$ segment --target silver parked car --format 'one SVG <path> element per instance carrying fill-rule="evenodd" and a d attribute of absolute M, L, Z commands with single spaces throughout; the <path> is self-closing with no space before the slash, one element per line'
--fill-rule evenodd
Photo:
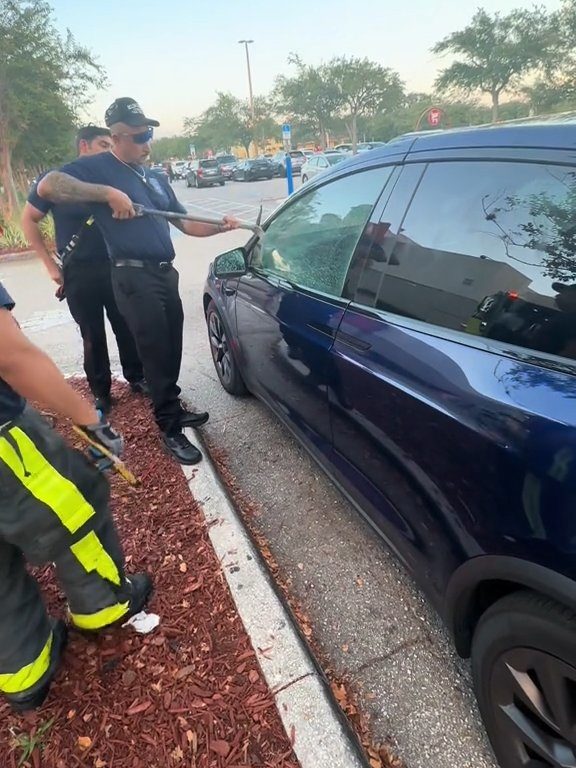
<path fill-rule="evenodd" d="M 316 154 L 308 158 L 302 168 L 301 175 L 302 183 L 306 183 L 311 178 L 326 170 L 332 166 L 347 159 L 348 155 L 340 152 L 330 152 L 325 154 Z"/>

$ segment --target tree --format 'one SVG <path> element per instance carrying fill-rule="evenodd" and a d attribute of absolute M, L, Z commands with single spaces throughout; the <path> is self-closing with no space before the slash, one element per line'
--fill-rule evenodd
<path fill-rule="evenodd" d="M 339 110 L 346 121 L 355 153 L 358 137 L 358 118 L 369 117 L 377 113 L 384 114 L 399 106 L 403 102 L 404 94 L 403 85 L 398 74 L 367 59 L 339 57 L 332 60 L 325 69 L 329 89 L 333 87 L 338 95 Z"/>
<path fill-rule="evenodd" d="M 442 72 L 435 83 L 440 92 L 454 89 L 468 93 L 479 92 L 489 94 L 492 102 L 492 121 L 496 122 L 499 117 L 499 101 L 503 91 L 517 87 L 524 76 L 553 65 L 557 62 L 561 47 L 561 41 L 556 29 L 555 16 L 549 16 L 544 10 L 536 8 L 532 10 L 517 10 L 503 16 L 497 13 L 492 16 L 483 9 L 478 10 L 467 27 L 448 36 L 436 44 L 432 49 L 435 54 L 453 54 L 458 59 Z"/>
<path fill-rule="evenodd" d="M 216 102 L 211 106 L 198 118 L 186 118 L 184 122 L 185 132 L 200 146 L 214 150 L 229 150 L 235 145 L 239 144 L 245 148 L 248 155 L 251 143 L 259 141 L 263 142 L 272 137 L 278 129 L 271 117 L 271 107 L 265 98 L 257 96 L 254 100 L 254 108 L 255 120 L 253 124 L 250 107 L 247 101 L 241 100 L 228 93 L 218 92 Z"/>
<path fill-rule="evenodd" d="M 340 104 L 340 96 L 335 83 L 330 80 L 326 66 L 313 67 L 304 63 L 298 55 L 291 54 L 288 61 L 296 66 L 296 73 L 293 77 L 279 76 L 276 80 L 273 98 L 278 111 L 282 112 L 292 121 L 296 120 L 311 128 L 322 147 L 326 147 L 326 135 L 332 120 Z"/>
<path fill-rule="evenodd" d="M 174 136 L 172 137 L 164 137 L 153 141 L 151 152 L 151 157 L 152 161 L 158 163 L 166 161 L 173 158 L 183 158 L 189 155 L 191 140 L 185 136 Z"/>
<path fill-rule="evenodd" d="M 89 101 L 91 87 L 102 85 L 104 80 L 102 71 L 88 50 L 78 45 L 70 33 L 63 39 L 53 25 L 51 8 L 45 0 L 0 0 L 0 142 L 0 187 L 4 190 L 0 200 L 6 218 L 10 218 L 16 209 L 18 201 L 14 178 L 14 164 L 23 161 L 30 165 L 46 165 L 61 155 L 81 110 Z"/>

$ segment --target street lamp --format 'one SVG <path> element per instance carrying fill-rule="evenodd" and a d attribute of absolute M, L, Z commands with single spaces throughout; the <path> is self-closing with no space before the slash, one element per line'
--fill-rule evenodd
<path fill-rule="evenodd" d="M 248 46 L 254 42 L 254 40 L 248 39 L 246 40 L 240 40 L 238 44 L 243 44 L 245 47 L 247 66 L 248 77 L 249 87 L 250 107 L 252 122 L 254 126 L 255 120 L 254 103 L 252 83 L 250 61 L 249 50 Z"/>

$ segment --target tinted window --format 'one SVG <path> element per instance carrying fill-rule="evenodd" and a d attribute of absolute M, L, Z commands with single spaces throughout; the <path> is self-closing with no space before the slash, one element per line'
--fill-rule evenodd
<path fill-rule="evenodd" d="M 215 159 L 207 159 L 209 160 L 204 160 L 200 161 L 200 166 L 203 168 L 217 168 L 218 166 L 218 161 Z"/>
<path fill-rule="evenodd" d="M 289 153 L 292 158 L 301 158 L 305 157 L 302 151 L 290 151 L 290 153 Z"/>
<path fill-rule="evenodd" d="M 381 168 L 354 174 L 325 185 L 300 197 L 273 220 L 269 226 L 258 252 L 253 255 L 252 265 L 302 286 L 336 296 L 341 295 L 344 280 L 354 249 L 384 185 L 390 174 L 389 169 Z"/>
<path fill-rule="evenodd" d="M 376 303 L 379 308 L 441 326 L 571 358 L 576 358 L 576 171 L 568 167 L 530 163 L 492 162 L 449 162 L 428 165 L 400 228 L 385 211 L 383 225 L 387 231 L 380 249 L 385 265 Z"/>
<path fill-rule="evenodd" d="M 219 156 L 216 161 L 220 164 L 228 164 L 236 162 L 236 160 L 235 156 L 231 155 L 228 155 L 224 156 Z"/>

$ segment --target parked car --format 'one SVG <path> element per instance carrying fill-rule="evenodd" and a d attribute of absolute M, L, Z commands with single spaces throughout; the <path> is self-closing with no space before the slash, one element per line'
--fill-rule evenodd
<path fill-rule="evenodd" d="M 185 179 L 188 171 L 189 162 L 183 160 L 181 161 L 175 161 L 171 163 L 173 175 L 175 179 Z"/>
<path fill-rule="evenodd" d="M 233 171 L 232 178 L 237 181 L 254 181 L 260 179 L 272 179 L 274 175 L 274 167 L 270 160 L 263 158 L 245 160 L 237 164 Z"/>
<path fill-rule="evenodd" d="M 265 236 L 219 256 L 211 266 L 203 300 L 215 369 L 223 387 L 235 396 L 249 391 L 261 399 L 301 441 L 415 577 L 448 624 L 460 656 L 471 657 L 473 681 L 484 722 L 501 768 L 576 765 L 576 418 L 576 135 L 573 124 L 549 121 L 413 135 L 335 166 L 297 191 L 264 223 Z"/>
<path fill-rule="evenodd" d="M 215 157 L 220 167 L 221 172 L 225 179 L 229 179 L 232 178 L 232 174 L 234 167 L 238 164 L 238 159 L 234 155 L 228 154 L 230 155 L 220 155 Z"/>
<path fill-rule="evenodd" d="M 334 147 L 334 150 L 340 152 L 348 153 L 352 151 L 353 145 L 350 143 L 343 143 L 345 144 L 340 144 Z"/>
<path fill-rule="evenodd" d="M 152 164 L 149 169 L 156 174 L 169 181 L 170 183 L 170 176 L 164 165 L 160 164 Z"/>
<path fill-rule="evenodd" d="M 191 161 L 186 178 L 186 186 L 190 187 L 194 186 L 198 188 L 217 184 L 224 186 L 225 182 L 225 178 L 223 174 L 216 158 L 210 158 Z"/>
<path fill-rule="evenodd" d="M 302 150 L 291 150 L 289 154 L 291 158 L 293 175 L 300 175 L 302 166 L 306 160 L 306 157 Z M 275 167 L 275 175 L 286 177 L 286 151 L 280 151 L 275 154 L 272 159 Z"/>
<path fill-rule="evenodd" d="M 301 178 L 303 184 L 315 176 L 333 166 L 347 159 L 347 154 L 336 152 L 323 154 L 316 154 L 309 157 L 302 167 L 301 172 Z"/>

